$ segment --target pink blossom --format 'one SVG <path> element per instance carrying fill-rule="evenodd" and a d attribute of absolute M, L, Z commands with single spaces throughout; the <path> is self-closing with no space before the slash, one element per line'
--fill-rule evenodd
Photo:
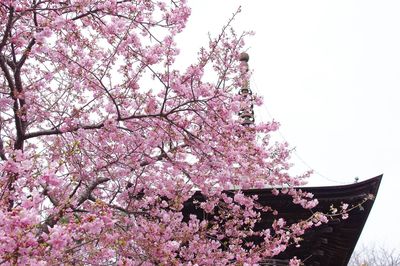
<path fill-rule="evenodd" d="M 295 257 L 293 258 L 289 261 L 289 265 L 292 266 L 299 266 L 301 265 L 301 261 Z"/>

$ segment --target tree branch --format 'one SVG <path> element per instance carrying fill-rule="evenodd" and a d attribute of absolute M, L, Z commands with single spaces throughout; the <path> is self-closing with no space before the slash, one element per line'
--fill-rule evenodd
<path fill-rule="evenodd" d="M 7 161 L 7 157 L 6 157 L 3 145 L 3 140 L 1 139 L 1 135 L 0 138 L 0 158 L 5 161 L 6 159 Z"/>
<path fill-rule="evenodd" d="M 10 34 L 13 22 L 14 7 L 10 7 L 9 15 L 7 23 L 2 40 L 0 44 L 0 52 L 2 52 L 2 51 L 5 46 L 7 42 L 7 40 Z"/>

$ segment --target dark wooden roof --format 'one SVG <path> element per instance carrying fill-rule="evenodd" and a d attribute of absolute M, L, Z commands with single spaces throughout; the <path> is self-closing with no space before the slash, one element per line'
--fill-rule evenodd
<path fill-rule="evenodd" d="M 349 260 L 368 217 L 374 202 L 373 200 L 369 200 L 362 205 L 362 208 L 356 208 L 350 212 L 349 218 L 345 220 L 333 220 L 328 223 L 307 231 L 303 236 L 303 240 L 300 247 L 291 246 L 284 252 L 273 260 L 269 260 L 265 265 L 287 265 L 288 259 L 296 256 L 304 261 L 305 265 L 318 266 L 346 266 Z M 347 203 L 350 205 L 356 205 L 371 194 L 376 197 L 382 176 L 383 175 L 361 182 L 348 185 L 323 187 L 306 187 L 301 189 L 313 193 L 320 203 L 312 210 L 328 213 L 332 204 L 338 207 L 343 203 Z M 310 217 L 310 211 L 292 203 L 292 197 L 285 195 L 274 196 L 271 192 L 271 189 L 252 189 L 243 191 L 247 195 L 258 195 L 258 200 L 261 204 L 271 206 L 279 211 L 279 217 L 283 217 L 289 222 L 294 222 Z M 191 214 L 195 214 L 199 217 L 204 217 L 201 209 L 195 207 L 192 200 L 197 200 L 202 201 L 203 197 L 198 191 L 185 205 L 183 213 L 186 218 Z M 273 218 L 270 214 L 262 214 L 261 221 L 257 225 L 255 229 L 270 228 Z"/>

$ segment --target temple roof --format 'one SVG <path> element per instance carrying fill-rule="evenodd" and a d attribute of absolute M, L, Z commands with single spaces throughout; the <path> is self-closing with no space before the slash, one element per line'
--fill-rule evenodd
<path fill-rule="evenodd" d="M 282 253 L 273 259 L 267 260 L 265 265 L 288 265 L 288 260 L 295 256 L 303 261 L 305 265 L 316 266 L 343 266 L 347 265 L 372 208 L 374 200 L 368 200 L 360 207 L 356 208 L 351 211 L 348 219 L 342 220 L 331 220 L 329 223 L 310 229 L 302 236 L 304 239 L 301 243 L 300 247 L 290 246 Z M 313 193 L 314 197 L 318 199 L 319 203 L 312 211 L 314 212 L 319 211 L 325 213 L 329 212 L 331 205 L 339 206 L 343 203 L 348 203 L 350 206 L 357 205 L 366 198 L 376 197 L 382 177 L 381 175 L 362 182 L 338 186 L 314 187 L 305 187 L 300 189 Z M 285 218 L 290 223 L 309 218 L 312 213 L 298 205 L 293 204 L 291 196 L 285 195 L 274 196 L 270 189 L 251 189 L 243 191 L 245 195 L 258 195 L 258 202 L 264 205 L 267 205 L 279 211 L 279 217 Z M 182 213 L 187 217 L 191 214 L 195 214 L 199 217 L 204 217 L 201 209 L 196 207 L 193 203 L 194 200 L 202 201 L 203 197 L 200 192 L 196 192 L 192 198 L 186 203 Z M 270 228 L 274 217 L 269 213 L 261 215 L 261 220 L 256 226 L 255 230 L 260 230 L 266 228 Z"/>

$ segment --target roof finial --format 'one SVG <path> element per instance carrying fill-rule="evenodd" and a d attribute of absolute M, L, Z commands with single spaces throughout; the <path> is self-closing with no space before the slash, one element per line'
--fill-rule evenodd
<path fill-rule="evenodd" d="M 252 92 L 249 85 L 248 73 L 249 69 L 248 63 L 249 59 L 249 55 L 244 52 L 240 54 L 239 59 L 241 62 L 241 73 L 243 78 L 244 78 L 241 89 L 239 91 L 239 95 L 243 96 L 242 102 L 243 101 L 242 107 L 239 112 L 239 116 L 241 121 L 241 125 L 248 126 L 254 123 L 254 119 L 253 102 Z"/>
<path fill-rule="evenodd" d="M 249 56 L 246 52 L 242 52 L 239 57 L 239 60 L 242 61 L 248 62 L 249 60 Z"/>

